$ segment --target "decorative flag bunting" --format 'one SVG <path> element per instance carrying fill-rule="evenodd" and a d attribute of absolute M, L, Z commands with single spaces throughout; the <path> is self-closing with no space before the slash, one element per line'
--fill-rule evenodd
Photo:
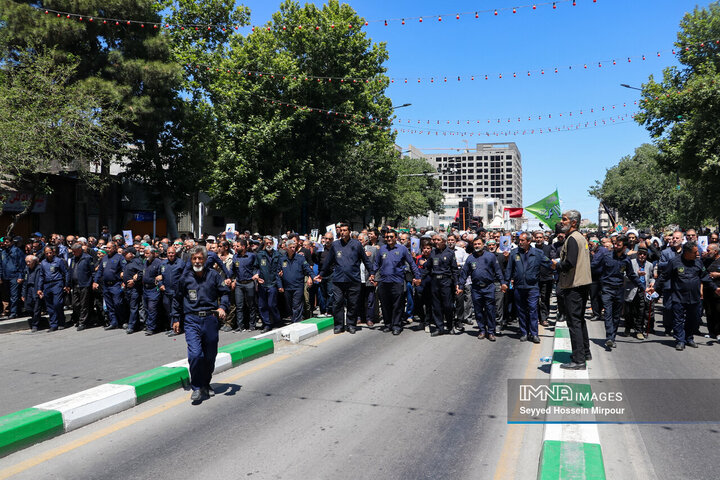
<path fill-rule="evenodd" d="M 525 210 L 533 214 L 547 226 L 550 230 L 554 230 L 557 223 L 559 223 L 562 215 L 560 205 L 558 192 L 557 189 L 553 193 L 533 204 L 524 208 Z"/>
<path fill-rule="evenodd" d="M 279 26 L 274 27 L 286 31 L 300 30 L 311 31 L 319 31 L 323 29 L 329 29 L 344 28 L 349 30 L 359 29 L 372 23 L 386 26 L 395 25 L 404 25 L 408 22 L 415 22 L 422 24 L 424 20 L 442 22 L 443 18 L 459 20 L 466 18 L 494 17 L 502 13 L 512 12 L 514 14 L 522 10 L 534 11 L 541 7 L 551 7 L 555 11 L 559 5 L 570 3 L 573 7 L 579 3 L 597 3 L 597 0 L 555 0 L 508 7 L 491 8 L 474 11 L 458 12 L 447 14 L 438 14 L 422 16 L 411 16 L 394 18 L 367 20 L 361 20 L 360 24 L 355 25 L 351 23 L 338 24 Z M 70 20 L 95 22 L 108 25 L 121 26 L 119 25 L 135 26 L 140 28 L 169 29 L 204 31 L 215 29 L 232 29 L 237 30 L 243 25 L 221 24 L 180 24 L 132 19 L 109 18 L 32 6 L 41 12 Z M 272 30 L 273 26 L 266 26 L 260 27 L 253 26 L 250 30 Z"/>

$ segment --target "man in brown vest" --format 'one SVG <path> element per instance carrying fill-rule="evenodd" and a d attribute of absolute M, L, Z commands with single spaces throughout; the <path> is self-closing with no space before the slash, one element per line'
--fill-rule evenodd
<path fill-rule="evenodd" d="M 569 210 L 563 213 L 561 221 L 562 231 L 566 237 L 560 256 L 558 288 L 562 290 L 565 302 L 567 321 L 572 347 L 571 362 L 559 365 L 562 369 L 581 370 L 586 370 L 586 361 L 591 359 L 587 327 L 584 314 L 589 292 L 589 287 L 592 282 L 588 244 L 583 235 L 577 231 L 581 220 L 581 214 L 576 210 Z"/>

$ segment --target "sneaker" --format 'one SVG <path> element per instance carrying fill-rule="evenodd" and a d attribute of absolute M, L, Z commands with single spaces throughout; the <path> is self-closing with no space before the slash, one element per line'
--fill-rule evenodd
<path fill-rule="evenodd" d="M 213 388 L 210 386 L 209 385 L 206 389 L 208 394 L 210 397 L 214 397 L 215 396 L 215 392 Z"/>
<path fill-rule="evenodd" d="M 224 332 L 228 332 L 232 331 L 232 328 L 228 325 L 223 325 L 220 330 Z"/>
<path fill-rule="evenodd" d="M 639 331 L 636 335 L 636 338 L 640 340 L 644 340 L 645 338 L 644 334 L 640 332 Z"/>
<path fill-rule="evenodd" d="M 429 324 L 426 324 L 424 327 L 424 331 L 427 333 L 429 333 L 431 330 L 431 328 Z M 720 341 L 720 337 L 719 335 L 719 339 Z"/>
<path fill-rule="evenodd" d="M 606 339 L 605 345 L 606 349 L 610 350 L 614 345 L 614 341 L 609 339 L 607 341 Z"/>
<path fill-rule="evenodd" d="M 31 333 L 36 333 L 38 330 L 38 328 L 36 327 L 32 327 L 31 329 Z"/>
<path fill-rule="evenodd" d="M 678 342 L 675 347 L 675 348 L 677 351 L 681 351 L 684 350 L 685 346 L 685 344 L 680 342 Z"/>

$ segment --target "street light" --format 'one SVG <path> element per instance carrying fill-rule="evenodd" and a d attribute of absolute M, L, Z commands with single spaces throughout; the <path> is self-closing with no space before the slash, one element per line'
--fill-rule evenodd
<path fill-rule="evenodd" d="M 391 110 L 395 110 L 397 109 L 411 106 L 413 104 L 407 103 L 405 103 L 405 104 L 397 106 L 390 107 L 393 109 Z"/>
<path fill-rule="evenodd" d="M 627 84 L 620 84 L 620 86 L 625 88 L 637 90 L 642 91 L 642 88 L 634 87 Z"/>

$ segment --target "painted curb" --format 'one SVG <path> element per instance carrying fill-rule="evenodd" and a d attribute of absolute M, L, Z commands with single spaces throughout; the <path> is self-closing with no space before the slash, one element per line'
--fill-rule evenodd
<path fill-rule="evenodd" d="M 606 480 L 605 471 L 597 424 L 545 424 L 542 449 L 540 457 L 538 476 L 538 480 Z M 555 329 L 550 377 L 550 382 L 569 381 L 576 382 L 572 389 L 589 389 L 589 375 L 588 370 L 564 370 L 559 368 L 560 364 L 570 361 L 571 351 L 571 345 L 568 329 L 564 323 L 557 323 Z M 554 403 L 548 401 L 548 406 Z"/>

